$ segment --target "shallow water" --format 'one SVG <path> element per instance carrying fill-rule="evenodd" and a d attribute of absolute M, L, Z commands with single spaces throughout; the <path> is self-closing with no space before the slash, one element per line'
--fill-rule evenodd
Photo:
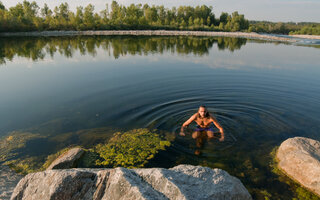
<path fill-rule="evenodd" d="M 177 164 L 184 163 L 222 168 L 241 179 L 255 199 L 264 199 L 266 190 L 273 198 L 287 199 L 296 196 L 291 186 L 278 180 L 277 175 L 271 173 L 269 165 L 271 161 L 270 153 L 273 148 L 289 137 L 304 136 L 319 140 L 320 116 L 320 77 L 319 48 L 234 38 L 180 37 L 135 37 L 123 36 L 115 37 L 4 38 L 0 39 L 0 95 L 0 135 L 5 135 L 16 130 L 54 137 L 54 141 L 41 138 L 28 143 L 23 151 L 25 155 L 41 155 L 53 153 L 64 146 L 71 144 L 77 144 L 89 146 L 104 139 L 97 134 L 93 136 L 82 134 L 81 130 L 103 127 L 110 127 L 110 136 L 116 130 L 126 130 L 143 127 L 160 129 L 169 132 L 174 139 L 172 147 L 161 153 L 149 163 L 148 167 L 171 167 Z M 198 105 L 206 105 L 225 130 L 225 142 L 219 142 L 216 138 L 210 141 L 204 140 L 201 148 L 196 147 L 196 141 L 191 138 L 192 124 L 186 137 L 178 136 L 181 124 L 197 111 Z M 199 156 L 193 154 L 198 149 L 202 152 Z M 69 133 L 78 131 L 76 138 Z"/>

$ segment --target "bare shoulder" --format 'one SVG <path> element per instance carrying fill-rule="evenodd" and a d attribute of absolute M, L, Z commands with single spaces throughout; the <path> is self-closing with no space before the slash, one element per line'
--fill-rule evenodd
<path fill-rule="evenodd" d="M 198 113 L 196 113 L 191 116 L 192 119 L 196 119 L 198 115 Z"/>
<path fill-rule="evenodd" d="M 211 113 L 210 115 L 210 120 L 215 121 L 216 121 L 216 119 Z"/>

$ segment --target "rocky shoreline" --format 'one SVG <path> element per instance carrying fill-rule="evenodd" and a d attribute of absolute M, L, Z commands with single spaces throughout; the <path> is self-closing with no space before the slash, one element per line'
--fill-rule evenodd
<path fill-rule="evenodd" d="M 29 174 L 24 177 L 16 174 L 6 166 L 1 167 L 2 174 L 0 188 L 0 199 L 9 199 L 12 192 L 11 199 L 124 199 L 154 199 L 155 196 L 158 199 L 227 199 L 252 199 L 250 194 L 238 178 L 232 176 L 222 169 L 213 169 L 205 167 L 188 165 L 180 165 L 170 169 L 158 168 L 151 168 L 129 169 L 120 167 L 111 169 L 103 168 L 75 168 L 80 158 L 84 154 L 83 149 L 76 147 L 69 150 L 55 159 L 45 171 Z M 320 142 L 312 139 L 301 137 L 297 137 L 288 139 L 281 144 L 276 153 L 275 158 L 277 161 L 276 166 L 287 176 L 316 195 L 320 196 Z"/>
<path fill-rule="evenodd" d="M 151 36 L 198 36 L 221 37 L 235 37 L 239 38 L 258 39 L 266 40 L 270 41 L 293 42 L 297 41 L 293 38 L 283 37 L 279 36 L 260 34 L 256 33 L 236 32 L 223 32 L 201 31 L 178 31 L 156 30 L 114 30 L 112 31 L 54 31 L 32 32 L 8 32 L 0 33 L 0 37 L 16 37 L 31 36 L 35 37 L 42 36 L 48 37 L 49 36 L 75 36 L 82 35 L 86 36 L 103 35 L 107 36 L 112 35 L 118 35 Z"/>
<path fill-rule="evenodd" d="M 188 165 L 180 165 L 170 169 L 156 168 L 134 169 L 121 168 L 107 169 L 79 169 L 49 170 L 42 172 L 32 173 L 23 178 L 16 187 L 11 197 L 12 200 L 29 199 L 90 199 L 99 200 L 110 199 L 114 200 L 127 199 L 140 199 L 148 200 L 157 199 L 162 200 L 199 199 L 232 200 L 252 200 L 251 196 L 239 179 L 230 175 L 226 171 L 219 169 L 213 169 L 205 167 Z"/>

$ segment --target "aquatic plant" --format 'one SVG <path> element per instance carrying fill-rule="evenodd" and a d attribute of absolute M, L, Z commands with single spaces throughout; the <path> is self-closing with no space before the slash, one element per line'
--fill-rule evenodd
<path fill-rule="evenodd" d="M 40 171 L 41 167 L 42 159 L 38 157 L 29 157 L 25 158 L 21 158 L 13 160 L 8 161 L 3 164 L 6 165 L 7 165 L 13 170 L 17 173 L 22 174 L 26 174 L 35 172 Z"/>
<path fill-rule="evenodd" d="M 5 162 L 15 158 L 19 153 L 26 145 L 27 142 L 34 139 L 42 138 L 44 137 L 38 134 L 28 132 L 12 131 L 14 132 L 10 132 L 7 136 L 1 138 L 0 141 L 0 162 Z"/>
<path fill-rule="evenodd" d="M 171 145 L 170 141 L 162 140 L 161 136 L 153 131 L 152 132 L 147 129 L 135 129 L 124 133 L 116 132 L 107 144 L 99 144 L 95 147 L 95 151 L 99 154 L 101 158 L 96 161 L 97 166 L 98 165 L 110 167 L 117 167 L 119 166 L 131 168 L 138 167 L 143 167 L 149 160 L 153 158 L 156 153 L 160 150 L 165 150 L 165 148 Z"/>
<path fill-rule="evenodd" d="M 80 168 L 96 168 L 101 166 L 96 165 L 96 160 L 99 159 L 99 154 L 92 149 L 84 149 L 85 151 L 84 155 L 80 158 L 77 164 L 77 167 Z"/>

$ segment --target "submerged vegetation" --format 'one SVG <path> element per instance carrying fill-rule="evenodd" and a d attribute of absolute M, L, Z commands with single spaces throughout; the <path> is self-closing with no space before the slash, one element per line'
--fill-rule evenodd
<path fill-rule="evenodd" d="M 111 129 L 106 127 L 99 128 L 80 130 L 73 133 L 67 133 L 56 136 L 42 136 L 32 133 L 15 131 L 10 133 L 5 137 L 0 140 L 0 152 L 1 158 L 0 162 L 9 166 L 17 172 L 23 174 L 44 170 L 57 158 L 74 146 L 74 144 L 68 142 L 70 137 L 75 140 L 77 136 L 82 140 L 81 144 L 88 149 L 84 149 L 85 153 L 78 162 L 77 167 L 116 167 L 120 166 L 132 168 L 133 167 L 142 167 L 161 150 L 163 150 L 171 144 L 169 140 L 173 138 L 165 134 L 167 132 L 155 131 L 150 131 L 147 129 L 134 129 L 123 133 L 117 132 L 113 134 L 110 134 Z M 28 142 L 35 141 L 40 138 L 52 142 L 58 149 L 55 153 L 41 152 L 37 155 L 26 150 Z M 88 136 L 92 136 L 91 140 L 85 141 Z M 63 146 L 59 145 L 63 140 L 65 141 Z"/>
<path fill-rule="evenodd" d="M 152 131 L 152 132 L 147 129 L 137 129 L 122 133 L 119 132 L 114 134 L 107 144 L 100 144 L 95 147 L 96 152 L 97 152 L 103 160 L 97 160 L 97 165 L 100 165 L 108 167 L 117 167 L 119 166 L 131 168 L 134 167 L 144 167 L 148 160 L 152 159 L 159 150 L 165 150 L 165 146 L 166 147 L 170 146 L 170 142 L 162 139 L 159 135 Z"/>
<path fill-rule="evenodd" d="M 37 170 L 41 165 L 42 159 L 35 155 L 31 153 L 30 155 L 28 152 L 28 144 L 45 138 L 39 134 L 31 133 L 32 132 L 13 131 L 8 134 L 0 139 L 0 164 L 2 163 L 9 166 L 17 172 L 23 174 L 31 173 Z"/>
<path fill-rule="evenodd" d="M 40 138 L 44 137 L 38 134 L 27 132 L 14 131 L 5 136 L 0 139 L 0 163 L 9 160 L 17 158 L 19 154 L 23 153 L 23 150 L 26 146 L 27 142 Z"/>

